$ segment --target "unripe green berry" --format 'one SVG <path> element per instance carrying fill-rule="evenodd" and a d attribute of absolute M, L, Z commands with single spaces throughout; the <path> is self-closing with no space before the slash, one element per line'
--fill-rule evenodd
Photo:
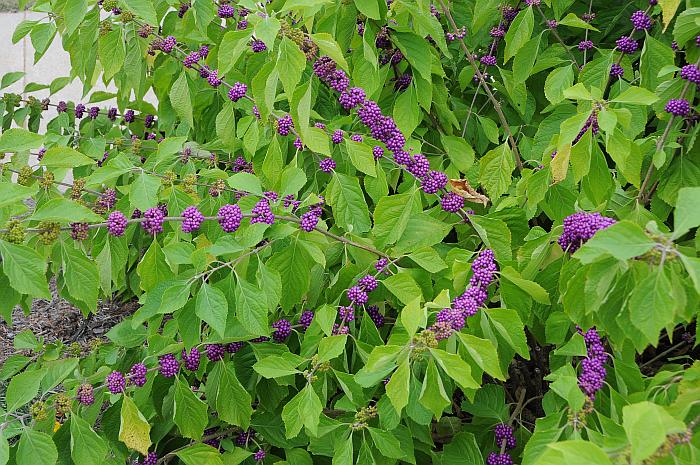
<path fill-rule="evenodd" d="M 18 176 L 18 181 L 17 179 L 18 184 L 26 186 L 29 185 L 32 179 L 33 172 L 32 169 L 28 166 L 23 166 L 20 170 Z"/>
<path fill-rule="evenodd" d="M 41 242 L 46 245 L 51 245 L 57 240 L 60 233 L 60 223 L 46 221 L 39 223 L 38 228 L 42 230 L 38 235 Z"/>
<path fill-rule="evenodd" d="M 25 229 L 20 220 L 14 219 L 8 222 L 6 226 L 7 231 L 4 236 L 5 240 L 11 243 L 18 244 L 23 243 L 25 238 Z"/>

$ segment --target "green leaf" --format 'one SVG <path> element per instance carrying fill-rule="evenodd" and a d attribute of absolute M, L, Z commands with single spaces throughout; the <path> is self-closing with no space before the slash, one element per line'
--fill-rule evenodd
<path fill-rule="evenodd" d="M 423 247 L 409 254 L 409 258 L 428 272 L 432 273 L 436 273 L 448 267 L 447 265 L 437 252 L 431 247 Z"/>
<path fill-rule="evenodd" d="M 421 77 L 427 81 L 431 81 L 431 73 L 432 53 L 428 41 L 412 32 L 402 32 L 394 31 L 391 36 L 395 43 L 399 48 L 403 55 L 408 61 L 412 68 L 416 70 Z"/>
<path fill-rule="evenodd" d="M 695 257 L 691 257 L 681 254 L 679 256 L 689 275 L 695 287 L 697 293 L 700 294 L 700 259 Z"/>
<path fill-rule="evenodd" d="M 253 369 L 265 378 L 277 378 L 297 374 L 301 372 L 296 368 L 305 361 L 305 359 L 295 354 L 288 352 L 283 352 L 279 354 L 268 355 L 260 359 L 253 365 Z"/>
<path fill-rule="evenodd" d="M 238 60 L 249 48 L 249 44 L 252 32 L 249 28 L 248 30 L 237 31 L 227 31 L 220 43 L 220 50 L 226 50 L 226 53 L 220 54 L 218 57 L 219 70 L 221 74 L 227 74 L 235 65 Z M 271 63 L 274 67 L 274 63 Z"/>
<path fill-rule="evenodd" d="M 35 398 L 39 391 L 40 382 L 46 374 L 46 370 L 34 370 L 32 371 L 25 371 L 17 375 L 13 376 L 7 388 L 6 397 L 6 408 L 8 412 L 12 412 L 23 406 Z"/>
<path fill-rule="evenodd" d="M 185 437 L 197 440 L 201 438 L 204 430 L 208 423 L 207 406 L 193 391 L 189 384 L 178 376 L 175 383 L 174 395 L 173 418 L 181 434 Z"/>
<path fill-rule="evenodd" d="M 0 152 L 21 152 L 40 147 L 44 141 L 44 136 L 39 134 L 34 133 L 22 128 L 9 128 L 0 134 Z"/>
<path fill-rule="evenodd" d="M 342 173 L 336 172 L 327 186 L 326 191 L 326 199 L 328 203 L 332 208 L 334 217 L 339 226 L 347 231 L 357 233 L 364 233 L 370 230 L 371 224 L 369 216 L 369 211 L 357 177 L 347 175 Z"/>
<path fill-rule="evenodd" d="M 165 259 L 165 255 L 162 250 L 157 240 L 153 240 L 150 246 L 144 255 L 141 261 L 137 266 L 137 273 L 141 280 L 141 288 L 147 292 L 155 288 L 158 284 L 172 279 L 174 276 Z"/>
<path fill-rule="evenodd" d="M 43 204 L 39 207 L 31 217 L 35 221 L 81 222 L 90 222 L 97 223 L 103 221 L 103 218 L 93 212 L 88 208 L 66 198 L 55 198 Z"/>
<path fill-rule="evenodd" d="M 353 0 L 356 7 L 361 13 L 369 18 L 376 20 L 379 20 L 381 16 L 377 2 L 377 0 Z"/>
<path fill-rule="evenodd" d="M 584 407 L 585 397 L 578 384 L 578 380 L 576 373 L 571 365 L 565 365 L 554 372 L 546 376 L 545 380 L 551 381 L 550 386 L 551 390 L 567 401 L 570 408 L 574 411 L 579 411 Z"/>
<path fill-rule="evenodd" d="M 20 438 L 15 459 L 17 465 L 55 465 L 58 459 L 58 451 L 52 439 L 48 434 L 30 429 L 26 429 Z"/>
<path fill-rule="evenodd" d="M 463 389 L 478 389 L 480 385 L 471 375 L 471 368 L 466 362 L 457 355 L 440 349 L 430 349 L 431 354 L 441 369 Z"/>
<path fill-rule="evenodd" d="M 8 463 L 10 456 L 10 451 L 9 444 L 7 440 L 4 435 L 0 435 L 0 465 L 5 465 Z"/>
<path fill-rule="evenodd" d="M 564 100 L 564 89 L 568 89 L 573 85 L 574 75 L 573 69 L 571 65 L 567 65 L 556 69 L 549 73 L 545 81 L 544 88 L 544 93 L 546 97 L 552 104 L 556 104 Z"/>
<path fill-rule="evenodd" d="M 524 83 L 530 75 L 539 52 L 541 38 L 541 34 L 530 39 L 525 45 L 520 52 L 516 54 L 513 63 L 513 75 L 515 83 Z"/>
<path fill-rule="evenodd" d="M 296 437 L 304 425 L 313 436 L 317 436 L 320 419 L 323 409 L 323 405 L 310 383 L 306 385 L 295 397 L 286 404 L 282 411 L 282 415 L 285 425 L 287 438 Z"/>
<path fill-rule="evenodd" d="M 686 432 L 686 427 L 684 423 L 672 417 L 663 407 L 648 401 L 623 406 L 622 410 L 623 418 L 623 427 L 631 445 L 631 458 L 633 464 L 638 464 L 650 457 L 667 441 L 667 435 Z"/>
<path fill-rule="evenodd" d="M 480 465 L 485 463 L 479 447 L 473 434 L 468 432 L 458 432 L 452 439 L 449 444 L 445 444 L 442 455 L 444 464 L 459 464 Z"/>
<path fill-rule="evenodd" d="M 498 355 L 496 348 L 490 340 L 479 338 L 475 336 L 459 332 L 456 333 L 463 345 L 469 355 L 481 369 L 493 377 L 505 381 L 505 377 L 501 370 Z"/>
<path fill-rule="evenodd" d="M 502 261 L 511 260 L 512 256 L 511 241 L 511 232 L 507 225 L 503 220 L 475 215 L 470 215 L 470 221 L 477 233 L 488 248 L 493 249 L 497 260 Z"/>
<path fill-rule="evenodd" d="M 258 22 L 255 27 L 255 36 L 264 42 L 268 49 L 272 49 L 274 45 L 274 41 L 277 36 L 281 26 L 279 20 L 272 16 L 265 16 L 262 21 Z"/>
<path fill-rule="evenodd" d="M 401 323 L 404 327 L 411 338 L 416 333 L 419 328 L 427 326 L 427 313 L 426 308 L 420 305 L 421 300 L 420 296 L 414 299 L 404 307 L 400 314 Z"/>
<path fill-rule="evenodd" d="M 129 197 L 131 207 L 144 211 L 157 205 L 158 197 L 158 193 L 161 186 L 161 180 L 155 176 L 143 172 L 136 175 L 131 185 Z"/>
<path fill-rule="evenodd" d="M 613 465 L 605 452 L 598 446 L 594 443 L 582 440 L 569 440 L 550 444 L 544 452 L 532 465 L 559 465 L 563 464 L 572 465 L 589 465 L 593 464 L 600 465 Z"/>
<path fill-rule="evenodd" d="M 0 208 L 14 204 L 17 202 L 34 196 L 38 190 L 38 185 L 34 184 L 31 186 L 25 186 L 11 182 L 0 182 Z"/>
<path fill-rule="evenodd" d="M 69 147 L 53 147 L 48 149 L 40 162 L 41 165 L 50 168 L 73 168 L 88 165 L 94 165 L 96 161 Z"/>
<path fill-rule="evenodd" d="M 366 144 L 354 141 L 346 137 L 345 142 L 345 146 L 348 152 L 348 154 L 353 165 L 360 171 L 375 178 L 376 174 L 375 162 L 373 157 L 372 148 Z"/>
<path fill-rule="evenodd" d="M 196 25 L 198 30 L 202 35 L 206 36 L 208 27 L 209 27 L 212 21 L 216 16 L 216 9 L 214 4 L 205 0 L 192 0 L 192 13 L 195 25 Z"/>
<path fill-rule="evenodd" d="M 639 225 L 628 221 L 621 221 L 605 229 L 599 231 L 574 254 L 574 257 L 579 259 L 584 264 L 591 263 L 608 254 L 622 261 L 642 255 L 652 249 L 656 243 L 647 236 Z"/>
<path fill-rule="evenodd" d="M 5 73 L 0 81 L 0 89 L 7 87 L 21 79 L 25 76 L 24 72 L 19 71 L 15 72 Z M 15 35 L 19 32 L 23 25 L 27 25 L 29 27 L 24 34 L 25 36 L 33 26 L 33 25 L 37 23 L 36 21 L 22 21 L 15 31 Z M 14 39 L 15 36 L 13 34 L 13 44 L 17 42 Z M 22 38 L 20 37 L 17 41 Z"/>
<path fill-rule="evenodd" d="M 610 101 L 610 102 L 640 105 L 651 105 L 656 102 L 659 98 L 656 94 L 644 88 L 632 86 L 628 88 L 619 95 Z"/>
<path fill-rule="evenodd" d="M 321 363 L 332 360 L 341 355 L 345 350 L 347 339 L 347 335 L 343 334 L 344 335 L 334 335 L 323 338 L 319 343 L 318 352 L 318 362 Z"/>
<path fill-rule="evenodd" d="M 661 6 L 663 21 L 664 25 L 663 32 L 665 32 L 672 20 L 682 0 L 660 0 L 659 5 Z"/>
<path fill-rule="evenodd" d="M 119 434 L 119 440 L 123 442 L 128 448 L 138 451 L 141 455 L 146 455 L 151 444 L 150 433 L 151 426 L 150 425 L 131 398 L 127 396 L 122 396 L 121 419 Z"/>
<path fill-rule="evenodd" d="M 389 381 L 386 385 L 386 393 L 396 411 L 400 414 L 403 408 L 408 404 L 410 387 L 410 380 L 411 372 L 409 360 L 406 358 L 391 376 Z"/>
<path fill-rule="evenodd" d="M 693 8 L 688 8 L 679 15 L 675 22 L 673 33 L 673 36 L 676 42 L 681 46 L 697 35 L 697 26 L 696 24 L 697 18 L 700 18 L 700 7 Z M 670 0 L 666 3 L 672 4 L 677 3 L 677 0 Z"/>
<path fill-rule="evenodd" d="M 45 273 L 46 267 L 45 259 L 38 254 L 35 250 L 27 246 L 14 244 L 0 240 L 0 254 L 2 257 L 2 264 L 4 273 L 8 277 L 11 287 L 21 294 L 26 294 L 34 297 L 47 299 L 51 298 Z"/>
<path fill-rule="evenodd" d="M 506 45 L 504 55 L 504 63 L 506 63 L 530 40 L 534 26 L 534 17 L 532 8 L 526 8 L 519 13 L 510 26 L 505 36 Z"/>
<path fill-rule="evenodd" d="M 267 300 L 259 298 L 263 293 L 257 286 L 242 279 L 239 279 L 235 294 L 236 298 L 236 316 L 246 330 L 250 333 L 256 335 L 264 335 L 268 334 L 268 309 Z"/>
<path fill-rule="evenodd" d="M 277 59 L 277 68 L 279 76 L 288 99 L 290 100 L 306 66 L 306 57 L 299 47 L 288 38 L 284 37 L 279 46 L 279 51 Z"/>
<path fill-rule="evenodd" d="M 173 84 L 169 93 L 169 98 L 173 108 L 182 121 L 183 121 L 189 125 L 189 127 L 194 127 L 191 95 L 185 70 L 183 70 L 178 78 Z"/>
<path fill-rule="evenodd" d="M 296 304 L 301 301 L 304 295 L 308 292 L 311 281 L 311 268 L 314 261 L 310 253 L 303 243 L 299 236 L 293 236 L 290 242 L 286 247 L 282 248 L 272 256 L 267 264 L 278 272 L 284 285 L 284 291 L 282 294 L 281 303 L 282 309 L 290 309 Z"/>
<path fill-rule="evenodd" d="M 486 309 L 484 314 L 491 323 L 498 333 L 506 342 L 513 349 L 522 357 L 529 360 L 529 350 L 524 330 L 524 326 L 518 314 L 515 310 L 507 309 Z"/>
<path fill-rule="evenodd" d="M 691 229 L 700 226 L 700 187 L 685 187 L 679 189 L 676 203 L 676 209 L 674 213 L 674 229 L 672 239 L 678 239 Z"/>
<path fill-rule="evenodd" d="M 659 73 L 664 67 L 674 64 L 674 50 L 650 35 L 646 35 L 640 59 L 640 85 L 647 89 L 656 89 L 657 85 L 663 81 L 668 80 L 670 76 L 663 78 L 659 77 Z"/>
<path fill-rule="evenodd" d="M 129 10 L 131 10 L 135 15 L 151 25 L 152 26 L 156 26 L 159 24 L 155 9 L 153 4 L 151 0 L 124 0 Z"/>
<path fill-rule="evenodd" d="M 502 277 L 511 282 L 529 294 L 536 301 L 545 305 L 549 305 L 550 301 L 548 293 L 541 285 L 533 281 L 527 280 L 521 277 L 520 273 L 511 267 L 505 267 L 500 273 Z"/>
<path fill-rule="evenodd" d="M 674 321 L 676 304 L 672 290 L 672 285 L 665 271 L 662 269 L 648 274 L 643 280 L 637 282 L 629 298 L 630 318 L 634 326 L 640 330 L 651 344 L 656 345 L 661 329 Z"/>
<path fill-rule="evenodd" d="M 219 418 L 227 423 L 240 427 L 245 430 L 249 427 L 251 417 L 253 412 L 250 393 L 242 386 L 236 375 L 234 362 L 218 362 L 207 378 L 206 389 L 206 394 L 207 400 L 216 411 Z"/>
<path fill-rule="evenodd" d="M 512 152 L 508 144 L 505 143 L 487 152 L 480 160 L 479 180 L 486 190 L 489 196 L 494 202 L 507 191 L 512 179 L 512 173 L 515 168 L 515 164 Z"/>
<path fill-rule="evenodd" d="M 441 135 L 441 140 L 450 160 L 460 172 L 467 172 L 474 162 L 474 149 L 461 137 Z"/>
<path fill-rule="evenodd" d="M 374 444 L 383 456 L 395 459 L 399 459 L 404 458 L 405 454 L 401 448 L 401 444 L 397 438 L 391 433 L 377 428 L 367 427 L 368 430 L 373 440 Z"/>
<path fill-rule="evenodd" d="M 227 182 L 232 188 L 254 194 L 258 195 L 262 195 L 263 192 L 260 181 L 255 175 L 245 172 L 239 172 L 228 178 Z"/>
<path fill-rule="evenodd" d="M 109 81 L 115 74 L 121 70 L 124 65 L 126 55 L 124 41 L 121 28 L 117 28 L 103 35 L 100 34 L 98 40 L 98 55 L 103 68 L 103 75 L 105 80 Z"/>
<path fill-rule="evenodd" d="M 204 444 L 195 444 L 176 452 L 177 457 L 181 459 L 186 465 L 224 465 L 220 452 L 214 447 Z"/>
<path fill-rule="evenodd" d="M 419 197 L 417 189 L 406 193 L 382 197 L 377 204 L 374 211 L 374 227 L 372 231 L 373 235 L 377 238 L 377 245 L 381 247 L 392 244 L 402 237 L 412 215 L 421 211 L 419 203 Z"/>
<path fill-rule="evenodd" d="M 415 86 L 412 85 L 399 95 L 395 102 L 393 110 L 393 117 L 399 129 L 408 139 L 421 121 L 421 113 L 416 94 Z"/>
<path fill-rule="evenodd" d="M 108 450 L 105 440 L 101 437 L 93 430 L 88 422 L 74 414 L 71 417 L 70 423 L 71 441 L 71 456 L 75 465 L 93 465 L 97 463 L 103 463 Z"/>
<path fill-rule="evenodd" d="M 81 251 L 75 248 L 72 243 L 62 243 L 61 252 L 64 270 L 63 275 L 69 292 L 71 296 L 87 304 L 88 308 L 94 312 L 97 310 L 97 302 L 99 287 L 99 275 L 95 261 L 90 259 Z"/>
<path fill-rule="evenodd" d="M 222 337 L 224 335 L 227 323 L 228 307 L 228 303 L 224 294 L 219 288 L 212 286 L 205 282 L 197 294 L 195 309 L 195 314 L 204 321 Z"/>
<path fill-rule="evenodd" d="M 429 361 L 422 387 L 419 400 L 422 405 L 432 412 L 435 417 L 439 420 L 445 408 L 451 404 L 450 399 L 445 390 L 436 366 L 432 357 Z"/>
<path fill-rule="evenodd" d="M 417 300 L 420 301 L 422 297 L 421 289 L 411 275 L 407 273 L 398 273 L 382 280 L 381 283 L 405 305 L 408 305 Z"/>
<path fill-rule="evenodd" d="M 453 227 L 451 225 L 443 221 L 438 220 L 427 213 L 422 212 L 417 214 L 413 214 L 410 218 L 403 234 L 396 245 L 395 249 L 397 253 L 401 253 L 412 252 L 421 248 L 434 245 L 440 243 Z"/>
<path fill-rule="evenodd" d="M 559 20 L 558 23 L 560 25 L 579 28 L 586 29 L 594 31 L 599 31 L 597 29 L 577 16 L 573 13 L 568 13 L 565 17 Z"/>

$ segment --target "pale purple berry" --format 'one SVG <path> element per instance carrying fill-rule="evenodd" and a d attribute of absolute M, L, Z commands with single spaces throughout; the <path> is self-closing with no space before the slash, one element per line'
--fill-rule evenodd
<path fill-rule="evenodd" d="M 118 394 L 124 392 L 126 385 L 126 380 L 124 376 L 121 372 L 117 371 L 113 371 L 107 376 L 106 381 L 108 389 L 112 394 Z"/>
<path fill-rule="evenodd" d="M 240 207 L 237 205 L 232 205 L 228 204 L 221 207 L 218 212 L 219 219 L 219 223 L 224 231 L 224 232 L 231 233 L 235 232 L 239 228 L 242 218 L 242 213 Z"/>
<path fill-rule="evenodd" d="M 123 213 L 119 211 L 115 211 L 109 214 L 107 221 L 107 225 L 109 234 L 113 236 L 118 237 L 123 235 L 126 229 L 128 223 L 127 219 Z"/>

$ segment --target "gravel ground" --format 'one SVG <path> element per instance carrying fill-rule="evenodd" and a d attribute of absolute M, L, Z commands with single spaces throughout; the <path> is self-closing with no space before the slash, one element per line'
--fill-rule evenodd
<path fill-rule="evenodd" d="M 0 12 L 14 12 L 18 11 L 18 2 L 15 0 L 0 0 Z"/>
<path fill-rule="evenodd" d="M 25 315 L 21 309 L 15 309 L 13 316 L 13 327 L 4 322 L 0 322 L 0 367 L 7 357 L 16 352 L 13 346 L 14 337 L 21 332 L 28 329 L 32 331 L 37 338 L 43 337 L 46 342 L 61 341 L 66 344 L 77 342 L 85 348 L 93 338 L 102 338 L 116 324 L 134 312 L 138 306 L 137 302 L 130 302 L 125 304 L 109 302 L 98 302 L 98 311 L 85 319 L 79 309 L 62 299 L 56 297 L 55 289 L 51 286 L 55 299 L 49 300 L 38 299 L 33 302 L 32 309 L 29 315 Z"/>

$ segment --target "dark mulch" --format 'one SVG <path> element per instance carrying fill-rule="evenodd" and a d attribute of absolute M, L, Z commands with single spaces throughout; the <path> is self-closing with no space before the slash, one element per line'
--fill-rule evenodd
<path fill-rule="evenodd" d="M 62 299 L 58 298 L 54 291 L 54 298 L 50 300 L 37 299 L 33 302 L 31 312 L 27 315 L 18 307 L 13 313 L 13 326 L 8 325 L 5 321 L 0 322 L 0 366 L 7 357 L 17 352 L 13 345 L 15 336 L 25 330 L 31 330 L 37 338 L 44 338 L 44 342 L 53 342 L 60 341 L 65 344 L 78 343 L 85 348 L 94 338 L 103 338 L 112 327 L 133 313 L 138 306 L 137 302 L 120 303 L 107 301 L 98 303 L 97 312 L 86 319 L 79 309 Z"/>

